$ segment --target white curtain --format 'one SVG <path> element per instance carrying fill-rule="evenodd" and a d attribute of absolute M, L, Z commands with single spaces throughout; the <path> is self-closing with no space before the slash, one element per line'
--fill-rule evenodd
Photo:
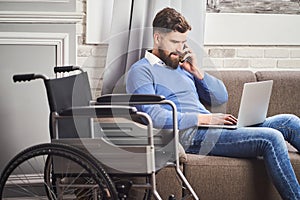
<path fill-rule="evenodd" d="M 146 49 L 152 48 L 152 20 L 157 12 L 166 7 L 172 7 L 183 14 L 192 26 L 192 30 L 189 35 L 188 42 L 190 46 L 198 56 L 198 62 L 201 63 L 203 55 L 204 27 L 206 4 L 206 0 L 114 0 L 110 31 L 108 43 L 109 43 L 103 82 L 102 94 L 111 93 L 114 85 L 119 85 L 113 90 L 116 92 L 124 92 L 124 77 L 125 73 L 133 63 L 143 57 L 145 48 Z"/>

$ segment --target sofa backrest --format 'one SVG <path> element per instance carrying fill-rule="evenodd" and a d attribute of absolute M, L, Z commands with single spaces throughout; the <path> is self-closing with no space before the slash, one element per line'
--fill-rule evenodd
<path fill-rule="evenodd" d="M 223 81 L 227 89 L 229 97 L 228 98 L 228 104 L 217 107 L 211 108 L 209 109 L 213 112 L 217 112 L 228 113 L 232 114 L 237 117 L 240 104 L 241 97 L 244 83 L 249 82 L 255 82 L 256 80 L 255 74 L 251 71 L 235 70 L 220 70 L 216 71 L 208 71 L 206 72 L 218 78 Z"/>
<path fill-rule="evenodd" d="M 273 86 L 268 113 L 268 116 L 285 113 L 290 114 L 294 114 L 300 117 L 300 71 L 259 71 L 255 73 L 257 81 L 273 80 Z"/>

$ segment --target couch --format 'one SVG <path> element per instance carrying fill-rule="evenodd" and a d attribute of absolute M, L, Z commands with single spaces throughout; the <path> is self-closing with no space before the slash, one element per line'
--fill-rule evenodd
<path fill-rule="evenodd" d="M 205 156 L 186 154 L 183 160 L 182 167 L 184 173 L 187 179 L 201 200 L 261 200 L 274 200 L 281 199 L 271 182 L 266 172 L 262 158 L 256 158 L 242 159 L 225 157 L 209 156 Z M 300 71 L 257 71 L 257 72 L 237 70 L 238 71 L 209 71 L 207 72 L 217 77 L 223 81 L 227 88 L 229 95 L 229 101 L 224 105 L 212 109 L 212 112 L 219 111 L 230 113 L 237 116 L 241 96 L 244 83 L 249 82 L 268 80 L 272 79 L 274 83 L 268 112 L 268 116 L 283 113 L 288 113 L 300 116 Z M 158 172 L 157 177 L 157 188 L 163 199 L 168 199 L 170 194 L 174 194 L 177 200 L 181 199 L 182 191 L 179 179 L 176 176 L 173 168 L 165 168 Z M 291 146 L 287 144 L 289 151 L 290 158 L 296 174 L 300 181 L 300 154 Z"/>

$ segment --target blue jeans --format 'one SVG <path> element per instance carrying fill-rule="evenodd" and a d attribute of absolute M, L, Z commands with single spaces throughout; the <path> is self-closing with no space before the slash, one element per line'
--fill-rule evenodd
<path fill-rule="evenodd" d="M 290 161 L 285 140 L 292 144 L 300 153 L 300 119 L 296 116 L 287 114 L 283 114 L 267 118 L 266 121 L 261 124 L 251 127 L 240 128 L 235 130 L 223 129 L 204 129 L 192 128 L 180 132 L 180 141 L 187 153 L 206 155 L 211 155 L 232 157 L 247 158 L 262 156 L 264 160 L 267 171 L 273 183 L 283 199 L 287 199 L 300 200 L 300 187 Z"/>

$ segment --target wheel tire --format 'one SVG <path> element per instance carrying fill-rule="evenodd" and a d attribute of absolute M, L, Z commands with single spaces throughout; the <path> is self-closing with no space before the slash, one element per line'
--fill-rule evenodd
<path fill-rule="evenodd" d="M 2 173 L 0 181 L 0 199 L 8 197 L 39 199 L 42 197 L 50 199 L 63 199 L 66 197 L 76 197 L 76 199 L 96 199 L 113 200 L 118 199 L 117 192 L 113 183 L 108 175 L 99 163 L 91 156 L 75 147 L 63 144 L 49 144 L 47 143 L 31 147 L 21 152 L 10 161 Z"/>

